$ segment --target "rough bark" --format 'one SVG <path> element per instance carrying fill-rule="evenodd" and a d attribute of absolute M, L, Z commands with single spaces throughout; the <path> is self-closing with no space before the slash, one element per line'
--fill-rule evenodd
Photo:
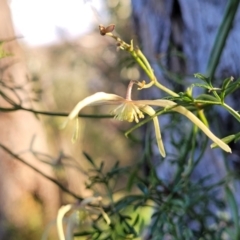
<path fill-rule="evenodd" d="M 27 225 L 34 214 L 38 213 L 33 209 L 37 206 L 30 207 L 36 197 L 43 203 L 44 209 L 43 215 L 47 221 L 54 218 L 59 204 L 58 199 L 59 194 L 57 188 L 51 183 L 28 167 L 19 162 L 0 148 L 0 235 L 2 240 L 5 235 L 9 224 L 13 224 L 16 227 L 23 227 L 27 228 Z M 46 153 L 50 152 L 49 151 L 44 131 L 39 121 L 33 114 L 21 111 L 8 113 L 4 112 L 0 112 L 0 143 L 10 149 L 15 153 L 19 154 L 31 164 L 48 174 L 53 175 L 52 169 L 48 166 L 35 159 L 33 155 L 27 152 L 33 137 L 37 136 L 34 145 L 35 150 Z M 27 82 L 28 73 L 26 68 L 22 51 L 15 37 L 9 8 L 6 0 L 0 0 L 0 40 L 5 42 L 3 46 L 6 52 L 13 55 L 0 60 L 0 79 L 1 83 L 0 90 L 19 103 L 19 101 L 12 92 L 3 87 L 3 84 L 13 87 L 26 85 L 31 86 Z M 19 90 L 17 92 L 21 100 L 25 99 L 31 95 L 31 88 L 26 86 L 24 92 Z M 10 105 L 3 99 L 1 91 L 0 100 L 0 106 L 5 107 Z M 25 106 L 31 103 L 26 101 Z"/>
<path fill-rule="evenodd" d="M 183 90 L 181 86 L 176 84 L 163 73 L 160 63 L 168 70 L 186 75 L 184 85 L 188 87 L 190 81 L 193 81 L 193 73 L 199 72 L 206 73 L 207 64 L 212 46 L 225 9 L 227 1 L 223 0 L 210 1 L 206 0 L 198 0 L 194 1 L 188 0 L 163 0 L 159 1 L 155 0 L 132 0 L 132 13 L 135 31 L 140 40 L 140 44 L 150 61 L 158 78 L 164 85 L 169 86 L 178 90 Z M 221 57 L 215 76 L 218 81 L 230 76 L 239 77 L 240 73 L 239 62 L 240 64 L 240 53 L 238 49 L 238 44 L 240 40 L 240 11 L 238 11 Z M 209 150 L 197 167 L 193 177 L 197 178 L 202 177 L 212 173 L 214 177 L 211 181 L 215 182 L 220 179 L 226 174 L 226 170 L 221 152 L 217 150 Z M 226 126 L 222 137 L 235 131 L 239 131 L 239 124 L 231 117 L 230 121 L 228 115 L 225 111 L 218 111 L 219 116 L 218 121 L 222 122 L 223 126 Z M 174 171 L 173 167 L 166 158 L 160 165 L 157 171 L 160 178 L 170 181 Z M 169 53 L 170 45 L 174 45 L 176 49 L 183 52 L 186 58 L 183 60 L 173 56 Z M 156 90 L 151 89 L 144 97 L 158 98 L 163 96 L 161 92 Z M 228 163 L 233 162 L 239 162 L 239 157 L 236 150 L 233 145 L 234 153 L 227 158 Z M 167 146 L 167 152 L 175 151 L 171 147 L 167 131 L 164 131 L 164 141 Z M 163 130 L 164 125 L 171 121 L 171 117 L 165 116 L 160 118 Z M 237 100 L 230 99 L 233 108 L 237 107 Z M 240 197 L 236 194 L 239 205 L 240 203 Z M 216 84 L 221 84 L 221 82 L 216 82 Z"/>

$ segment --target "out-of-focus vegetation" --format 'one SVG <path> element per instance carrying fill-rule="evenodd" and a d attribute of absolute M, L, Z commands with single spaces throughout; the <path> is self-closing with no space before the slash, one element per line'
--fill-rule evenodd
<path fill-rule="evenodd" d="M 99 35 L 98 26 L 101 22 L 96 22 L 95 30 L 85 35 L 73 40 L 66 40 L 63 35 L 62 41 L 55 45 L 35 47 L 30 48 L 26 45 L 22 45 L 28 69 L 30 73 L 27 85 L 32 84 L 34 94 L 28 97 L 37 102 L 37 106 L 35 110 L 49 112 L 59 112 L 67 114 L 78 101 L 88 95 L 101 90 L 124 94 L 127 86 L 127 80 L 131 71 L 127 69 L 123 70 L 120 66 L 126 57 L 124 54 L 119 55 L 114 44 L 110 41 L 105 41 L 103 37 Z M 81 129 L 81 136 L 77 143 L 72 144 L 70 140 L 73 132 L 71 125 L 66 129 L 62 130 L 61 127 L 66 117 L 54 117 L 46 115 L 36 114 L 37 118 L 43 122 L 45 126 L 48 139 L 48 145 L 52 150 L 52 156 L 44 156 L 45 152 L 36 154 L 40 161 L 52 165 L 55 173 L 57 181 L 67 188 L 83 197 L 92 195 L 93 191 L 87 190 L 85 187 L 89 165 L 86 161 L 83 151 L 90 154 L 98 163 L 102 161 L 106 162 L 106 171 L 112 167 L 116 161 L 120 161 L 124 165 L 133 163 L 139 154 L 141 144 L 135 144 L 131 141 L 126 139 L 122 133 L 128 128 L 129 124 L 122 123 L 109 119 L 101 119 L 97 122 L 90 118 L 82 119 L 80 123 Z M 31 224 L 21 231 L 13 226 L 8 226 L 6 222 L 6 228 L 9 228 L 9 236 L 13 239 L 29 239 L 38 238 L 46 227 L 47 224 L 42 222 L 43 217 L 40 213 L 42 208 L 38 202 L 35 206 L 26 196 L 26 203 L 28 207 L 35 210 L 29 212 L 31 216 L 29 217 Z M 131 29 L 130 16 L 131 12 L 130 1 L 121 0 L 123 1 L 110 1 L 104 2 L 110 21 L 119 21 L 118 31 L 126 34 Z M 99 108 L 94 108 L 90 109 L 86 109 L 84 113 L 91 114 L 97 111 L 99 114 L 106 110 L 109 115 L 111 109 Z M 62 191 L 61 196 L 62 204 L 76 201 L 70 197 Z M 34 149 L 34 143 L 39 136 L 33 136 L 32 145 L 28 147 Z M 127 178 L 122 177 L 119 187 L 123 185 Z M 96 19 L 101 20 L 101 13 L 96 13 Z M 94 2 L 89 2 L 92 6 L 94 11 Z M 34 236 L 30 234 L 34 228 Z M 132 37 L 128 35 L 129 40 Z M 35 197 L 39 201 L 38 196 Z"/>
<path fill-rule="evenodd" d="M 34 100 L 39 102 L 42 109 L 32 109 L 38 118 L 44 122 L 49 143 L 53 152 L 51 157 L 39 152 L 36 154 L 39 160 L 47 159 L 46 163 L 53 166 L 56 178 L 47 178 L 61 188 L 61 206 L 59 210 L 56 224 L 60 240 L 79 239 L 194 239 L 238 239 L 240 235 L 236 201 L 229 184 L 235 179 L 230 170 L 225 178 L 211 184 L 207 184 L 211 176 L 200 179 L 195 182 L 191 181 L 191 175 L 205 153 L 208 145 L 207 138 L 198 130 L 197 126 L 213 140 L 207 129 L 208 122 L 204 111 L 215 105 L 221 106 L 239 121 L 240 114 L 225 103 L 225 98 L 239 88 L 239 79 L 233 82 L 231 77 L 224 80 L 222 86 L 216 87 L 212 85 L 211 79 L 201 74 L 196 74 L 196 82 L 180 93 L 161 85 L 148 61 L 135 42 L 130 22 L 130 0 L 109 0 L 107 2 L 112 21 L 117 24 L 113 35 L 110 30 L 105 37 L 101 36 L 97 25 L 95 31 L 74 41 L 65 40 L 58 45 L 31 49 L 24 47 L 33 85 L 36 96 Z M 68 114 L 79 101 L 96 92 L 114 93 L 124 97 L 130 80 L 138 80 L 137 84 L 139 88 L 156 87 L 168 93 L 166 99 L 149 101 L 149 105 L 162 106 L 142 122 L 133 125 L 109 119 L 109 115 L 99 119 L 97 115 L 109 113 L 112 108 L 100 105 L 84 109 L 81 114 L 92 115 L 80 118 L 80 138 L 74 145 L 70 141 L 75 125 L 70 123 L 66 129 L 59 130 Z M 156 116 L 171 114 L 172 120 L 167 126 L 171 131 L 170 139 L 174 151 L 167 153 L 167 160 L 171 162 L 173 168 L 177 169 L 171 182 L 166 179 L 160 179 L 156 170 L 158 163 L 152 161 L 153 155 L 151 146 L 155 141 L 151 133 L 151 125 Z M 217 139 L 217 145 L 229 152 L 227 145 L 230 141 L 238 141 L 239 134 L 235 133 L 222 140 Z M 146 136 L 142 136 L 140 131 L 128 132 L 128 139 L 123 135 L 130 127 L 137 128 L 144 124 Z M 215 192 L 220 185 L 226 189 L 226 199 L 220 198 Z M 189 118 L 196 126 L 185 124 L 175 111 L 179 112 Z M 193 88 L 208 89 L 207 93 L 195 97 L 192 93 Z M 48 231 L 55 223 L 49 223 L 43 232 L 43 239 L 48 239 Z M 132 101 L 143 112 L 147 102 Z M 17 239 L 32 239 L 31 235 L 25 236 L 25 228 Z M 150 78 L 145 81 L 140 81 L 141 70 Z M 209 205 L 219 206 L 219 212 L 211 212 Z M 133 91 L 132 99 L 138 99 L 137 92 Z M 17 159 L 23 162 L 21 156 L 12 154 Z M 228 216 L 227 208 L 233 212 L 232 217 Z M 198 117 L 202 120 L 202 125 L 194 120 Z M 181 137 L 175 139 L 176 134 Z M 18 234 L 13 234 L 15 239 Z"/>
<path fill-rule="evenodd" d="M 96 25 L 96 30 L 73 41 L 64 40 L 57 45 L 40 47 L 29 49 L 25 48 L 27 54 L 26 59 L 31 72 L 33 81 L 39 94 L 41 104 L 44 110 L 53 111 L 69 112 L 76 103 L 76 102 L 90 94 L 103 90 L 107 92 L 114 92 L 124 96 L 127 85 L 127 80 L 133 76 L 139 77 L 138 68 L 122 68 L 123 63 L 128 56 L 126 54 L 116 51 L 117 48 L 112 41 L 107 41 L 98 33 L 98 25 Z M 117 159 L 124 164 L 130 163 L 138 154 L 140 145 L 134 145 L 130 140 L 126 142 L 122 132 L 127 129 L 127 124 L 117 122 L 113 120 L 105 119 L 97 121 L 88 118 L 80 120 L 81 136 L 77 143 L 73 144 L 69 141 L 73 132 L 71 126 L 62 131 L 59 130 L 65 118 L 57 117 L 42 117 L 48 132 L 49 142 L 57 154 L 59 149 L 72 156 L 84 167 L 85 158 L 81 152 L 85 151 L 89 153 L 93 153 L 93 157 L 99 161 L 103 160 L 111 166 Z M 130 39 L 133 36 L 126 34 L 131 30 L 130 16 L 131 10 L 130 5 L 130 1 L 110 1 L 106 2 L 112 21 L 121 23 L 117 27 L 117 31 L 124 34 Z M 104 111 L 101 108 L 85 109 L 84 113 L 90 114 L 97 111 L 99 114 Z M 77 184 L 74 188 L 76 191 L 83 190 L 73 179 L 68 184 Z M 111 108 L 106 111 L 109 113 Z"/>

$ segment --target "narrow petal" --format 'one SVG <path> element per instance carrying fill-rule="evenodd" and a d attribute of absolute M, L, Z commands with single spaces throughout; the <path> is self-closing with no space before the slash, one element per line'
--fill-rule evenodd
<path fill-rule="evenodd" d="M 136 104 L 146 104 L 155 106 L 166 107 L 173 107 L 172 110 L 180 113 L 184 115 L 189 119 L 197 126 L 214 142 L 225 151 L 231 153 L 231 148 L 220 139 L 213 134 L 203 123 L 203 122 L 198 119 L 195 115 L 184 107 L 182 106 L 178 106 L 175 102 L 168 100 L 163 100 L 159 99 L 161 100 L 145 100 L 135 101 Z"/>
<path fill-rule="evenodd" d="M 65 237 L 63 227 L 63 219 L 65 214 L 72 209 L 72 205 L 70 204 L 63 206 L 58 210 L 57 221 L 57 230 L 59 237 L 60 240 L 65 240 Z"/>
<path fill-rule="evenodd" d="M 161 134 L 160 127 L 159 123 L 158 118 L 156 115 L 154 118 L 153 116 L 153 121 L 155 130 L 156 138 L 159 150 L 162 156 L 163 157 L 167 156 L 166 155 L 162 139 Z M 149 106 L 148 107 L 147 105 L 140 109 L 142 110 L 142 111 L 146 113 L 150 116 L 151 116 L 155 115 L 156 111 L 155 113 L 154 109 Z"/>
<path fill-rule="evenodd" d="M 100 103 L 111 104 L 118 104 L 123 102 L 124 100 L 124 98 L 114 94 L 110 94 L 102 92 L 99 92 L 87 97 L 78 103 L 71 112 L 66 120 L 62 125 L 61 128 L 65 128 L 70 120 L 76 119 L 76 126 L 72 139 L 73 144 L 78 139 L 79 129 L 79 125 L 78 120 L 77 118 L 80 111 L 85 107 L 91 105 L 96 105 Z"/>
<path fill-rule="evenodd" d="M 122 101 L 124 101 L 124 98 L 114 94 L 110 94 L 102 92 L 98 92 L 86 98 L 79 102 L 71 112 L 68 117 L 70 120 L 74 119 L 83 108 L 89 105 L 94 105 L 100 103 L 113 104 L 115 101 L 115 104 L 117 104 Z"/>
<path fill-rule="evenodd" d="M 184 115 L 188 118 L 204 132 L 209 138 L 225 151 L 231 153 L 231 148 L 220 139 L 213 134 L 203 123 L 203 122 L 198 119 L 193 113 L 189 111 L 185 108 L 181 106 L 177 106 L 179 107 L 174 108 L 174 110 L 179 112 L 180 113 Z"/>

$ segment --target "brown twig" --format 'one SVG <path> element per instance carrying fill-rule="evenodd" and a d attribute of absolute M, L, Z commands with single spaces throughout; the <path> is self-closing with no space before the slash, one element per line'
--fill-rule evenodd
<path fill-rule="evenodd" d="M 55 179 L 49 176 L 43 172 L 39 170 L 30 164 L 26 162 L 23 158 L 20 157 L 5 146 L 0 143 L 0 147 L 11 156 L 15 159 L 21 162 L 25 165 L 29 167 L 39 174 L 47 179 L 58 186 L 61 190 L 67 193 L 77 199 L 81 201 L 83 200 L 83 198 L 76 194 L 71 191 L 64 186 Z"/>

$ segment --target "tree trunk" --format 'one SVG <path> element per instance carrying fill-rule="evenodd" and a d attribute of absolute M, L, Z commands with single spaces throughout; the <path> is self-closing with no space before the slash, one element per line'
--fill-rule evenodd
<path fill-rule="evenodd" d="M 193 73 L 198 73 L 206 74 L 208 61 L 213 44 L 227 4 L 227 0 L 214 0 L 210 1 L 206 0 L 163 0 L 159 1 L 153 0 L 132 0 L 132 13 L 136 35 L 140 38 L 140 47 L 149 59 L 160 82 L 178 92 L 186 90 L 186 86 L 190 86 L 190 83 L 196 82 L 193 77 Z M 232 28 L 228 37 L 215 74 L 216 81 L 214 85 L 221 86 L 221 82 L 226 77 L 239 77 L 240 73 L 239 62 L 240 64 L 240 54 L 238 45 L 240 41 L 240 10 L 236 15 Z M 209 148 L 195 170 L 193 177 L 194 179 L 204 177 L 211 173 L 214 177 L 208 183 L 215 182 L 221 179 L 226 175 L 226 167 L 224 161 L 224 156 L 220 150 L 210 150 Z M 221 138 L 239 130 L 239 126 L 238 122 L 227 114 L 226 111 L 218 110 L 218 117 L 217 121 L 225 127 L 221 129 Z M 171 182 L 175 169 L 166 157 L 161 163 L 157 170 L 160 178 Z M 165 69 L 178 74 L 185 75 L 184 82 L 177 84 L 167 75 Z M 240 159 L 238 155 L 237 146 L 233 146 L 233 154 L 227 156 L 227 163 L 236 164 L 240 162 Z M 170 143 L 171 140 L 167 129 L 163 131 L 164 139 L 168 153 L 173 153 L 174 149 Z M 150 89 L 144 97 L 151 98 L 159 98 L 163 96 L 161 92 Z M 163 129 L 165 129 L 165 125 L 171 122 L 171 116 L 161 116 L 160 121 Z M 239 96 L 237 96 L 238 101 L 233 99 L 229 99 L 234 109 L 237 109 L 237 105 L 239 101 Z M 172 53 L 178 51 L 183 53 L 185 57 L 181 58 Z M 240 195 L 236 194 L 238 204 L 240 207 Z M 224 192 L 222 188 L 218 196 L 224 196 Z M 236 184 L 235 192 L 239 191 L 239 184 Z M 156 152 L 156 159 L 161 159 Z M 175 138 L 179 137 L 176 133 Z"/>
<path fill-rule="evenodd" d="M 59 203 L 58 191 L 56 187 L 46 179 L 36 173 L 31 169 L 12 157 L 0 147 L 0 233 L 1 239 L 9 239 L 6 234 L 8 227 L 12 225 L 18 228 L 22 227 L 25 231 L 28 227 L 28 225 L 35 217 L 42 218 L 36 215 L 41 214 L 41 210 L 37 212 L 36 196 L 44 204 L 44 218 L 49 220 L 55 218 Z M 26 101 L 26 98 L 30 98 L 32 93 L 28 77 L 28 73 L 25 65 L 22 51 L 16 39 L 12 24 L 10 11 L 6 0 L 0 0 L 0 40 L 4 42 L 2 46 L 4 51 L 13 55 L 0 60 L 0 107 L 10 107 L 11 105 L 3 98 L 4 94 L 18 103 L 22 102 L 23 105 L 30 106 L 30 101 Z M 53 175 L 52 169 L 47 165 L 42 163 L 38 160 L 28 151 L 32 140 L 35 135 L 36 139 L 34 146 L 34 150 L 48 154 L 49 151 L 43 129 L 40 122 L 33 114 L 21 111 L 15 112 L 0 112 L 0 143 L 10 149 L 14 153 L 18 154 L 29 163 L 50 176 Z M 15 91 L 20 98 L 19 99 L 14 92 L 10 90 L 6 86 L 14 88 L 19 87 L 24 87 Z"/>

